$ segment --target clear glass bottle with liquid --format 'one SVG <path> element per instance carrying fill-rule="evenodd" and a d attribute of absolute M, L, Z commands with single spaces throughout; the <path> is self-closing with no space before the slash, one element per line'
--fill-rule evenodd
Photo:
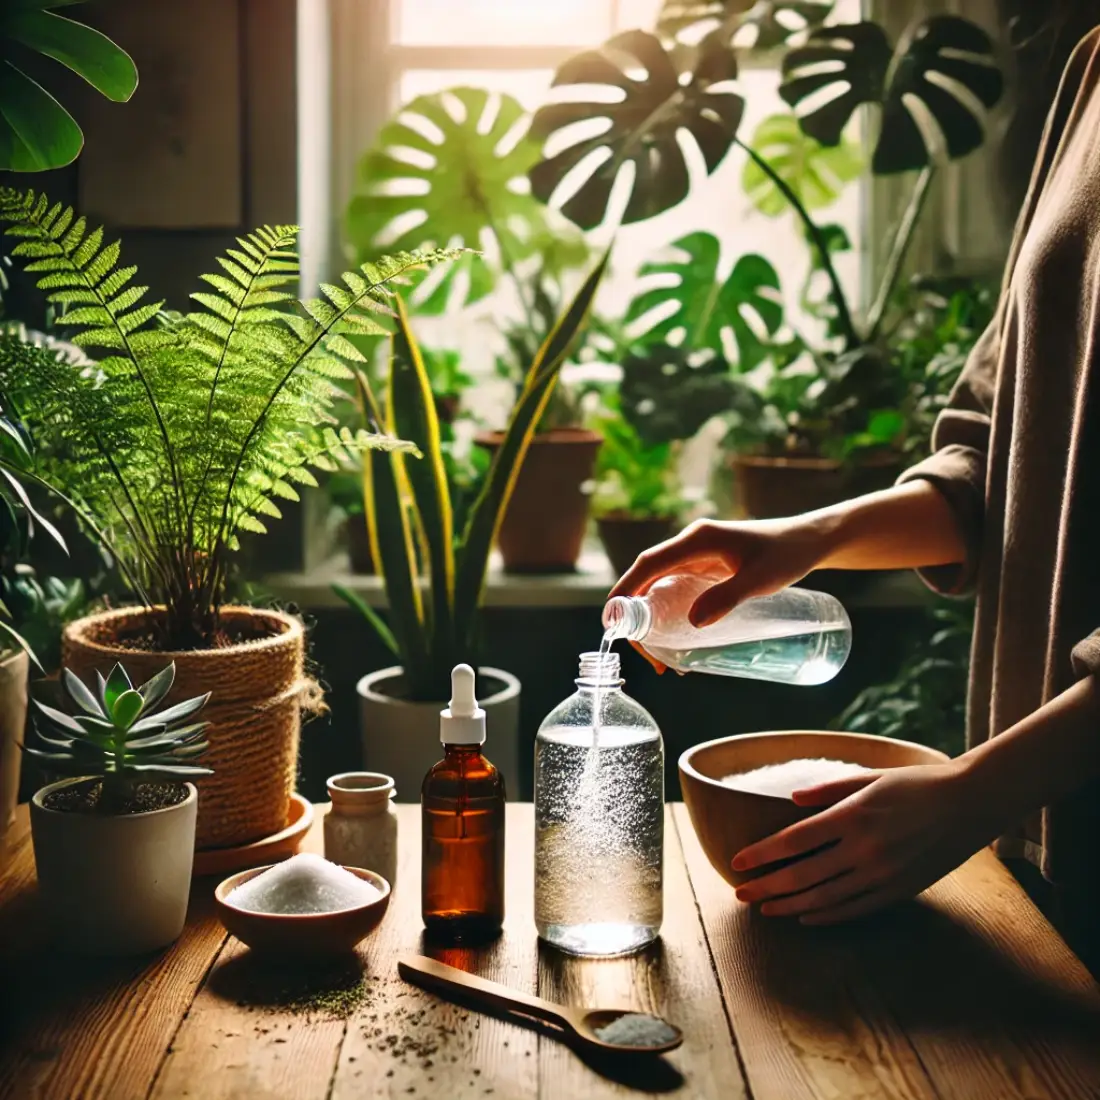
<path fill-rule="evenodd" d="M 535 748 L 535 919 L 540 938 L 569 954 L 608 957 L 633 953 L 656 939 L 663 913 L 664 752 L 660 731 L 647 711 L 622 691 L 618 654 L 603 652 L 582 655 L 576 693 L 557 706 L 540 725 Z"/>
<path fill-rule="evenodd" d="M 843 606 L 831 595 L 794 586 L 772 595 L 746 600 L 714 624 L 696 629 L 689 621 L 689 610 L 702 593 L 724 578 L 729 574 L 685 574 L 663 577 L 643 596 L 611 598 L 602 615 L 607 638 L 636 641 L 657 660 L 678 672 L 701 672 L 807 686 L 831 681 L 844 665 L 851 650 L 851 623 Z"/>

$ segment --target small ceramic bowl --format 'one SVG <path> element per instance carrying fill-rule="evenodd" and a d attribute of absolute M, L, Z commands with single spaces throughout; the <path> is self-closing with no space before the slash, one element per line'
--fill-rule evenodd
<path fill-rule="evenodd" d="M 376 900 L 354 908 L 315 914 L 269 914 L 242 909 L 226 900 L 233 889 L 270 868 L 266 866 L 237 873 L 223 880 L 215 890 L 215 901 L 219 917 L 226 929 L 253 950 L 297 956 L 331 955 L 349 952 L 377 926 L 387 910 L 390 898 L 390 885 L 383 877 L 371 871 L 352 867 L 344 869 L 374 886 L 382 894 Z"/>
<path fill-rule="evenodd" d="M 870 735 L 812 731 L 794 731 L 737 735 L 700 744 L 682 754 L 678 762 L 682 792 L 697 838 L 714 869 L 734 887 L 778 865 L 746 873 L 734 872 L 730 862 L 739 850 L 815 812 L 811 809 L 797 807 L 790 799 L 736 790 L 719 782 L 723 777 L 795 759 L 818 758 L 841 760 L 874 769 L 946 762 L 947 755 L 919 744 Z"/>

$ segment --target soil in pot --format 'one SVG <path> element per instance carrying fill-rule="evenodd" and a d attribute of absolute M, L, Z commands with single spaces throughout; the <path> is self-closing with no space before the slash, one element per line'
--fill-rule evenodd
<path fill-rule="evenodd" d="M 519 473 L 500 531 L 498 541 L 506 573 L 550 573 L 573 572 L 579 556 L 588 520 L 589 499 L 582 488 L 591 477 L 602 437 L 595 432 L 577 428 L 561 428 L 538 434 L 533 439 Z M 479 434 L 477 444 L 494 453 L 504 439 L 502 432 Z"/>
<path fill-rule="evenodd" d="M 597 526 L 602 544 L 616 576 L 622 576 L 633 564 L 640 553 L 666 540 L 676 533 L 680 523 L 673 517 L 636 517 L 623 513 L 613 513 L 597 518 Z"/>
<path fill-rule="evenodd" d="M 139 814 L 168 808 L 184 802 L 188 796 L 187 787 L 178 783 L 149 782 L 135 784 L 124 798 L 112 800 L 109 807 L 104 805 L 102 781 L 91 780 L 87 782 L 52 791 L 43 798 L 43 805 L 50 810 L 73 813 Z"/>

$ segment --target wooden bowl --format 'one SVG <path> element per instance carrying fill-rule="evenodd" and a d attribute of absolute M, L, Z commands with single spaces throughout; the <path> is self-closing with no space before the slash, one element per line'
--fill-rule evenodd
<path fill-rule="evenodd" d="M 812 731 L 787 731 L 737 735 L 706 742 L 684 752 L 679 759 L 679 772 L 684 800 L 699 842 L 715 870 L 734 887 L 779 865 L 744 873 L 732 870 L 732 857 L 741 849 L 815 812 L 811 809 L 799 808 L 788 798 L 738 791 L 719 782 L 722 777 L 796 759 L 819 758 L 841 760 L 875 769 L 945 762 L 949 757 L 938 751 L 914 743 L 871 735 Z"/>
<path fill-rule="evenodd" d="M 242 909 L 225 900 L 233 889 L 270 868 L 266 866 L 237 873 L 223 880 L 217 887 L 214 895 L 219 918 L 229 932 L 255 951 L 300 957 L 330 955 L 350 952 L 378 925 L 387 910 L 390 898 L 390 885 L 383 877 L 371 871 L 353 867 L 344 867 L 347 871 L 368 882 L 381 892 L 381 897 L 362 906 L 318 914 L 269 914 Z"/>

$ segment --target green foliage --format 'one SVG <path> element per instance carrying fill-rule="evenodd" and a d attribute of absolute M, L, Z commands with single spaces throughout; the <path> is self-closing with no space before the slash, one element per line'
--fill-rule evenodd
<path fill-rule="evenodd" d="M 764 119 L 753 134 L 751 145 L 771 166 L 808 213 L 834 205 L 847 184 L 859 178 L 865 164 L 859 144 L 843 138 L 833 147 L 822 145 L 803 131 L 797 117 L 790 113 L 779 113 Z M 742 177 L 742 187 L 757 210 L 768 217 L 776 217 L 790 211 L 791 205 L 786 194 L 777 187 L 771 176 L 764 172 L 758 163 L 750 158 L 746 162 Z"/>
<path fill-rule="evenodd" d="M 689 349 L 708 349 L 731 356 L 735 348 L 738 368 L 747 371 L 758 365 L 767 353 L 766 339 L 774 336 L 782 326 L 784 313 L 779 278 L 773 266 L 762 256 L 751 254 L 740 257 L 725 282 L 719 280 L 720 243 L 711 233 L 697 232 L 680 238 L 667 248 L 664 255 L 644 264 L 638 272 L 639 278 L 661 277 L 661 284 L 642 290 L 629 304 L 625 322 L 636 335 L 637 343 L 647 344 L 679 335 L 677 342 Z"/>
<path fill-rule="evenodd" d="M 75 160 L 83 146 L 83 134 L 70 113 L 51 94 L 18 66 L 19 49 L 53 59 L 72 71 L 107 98 L 120 103 L 129 99 L 137 87 L 138 75 L 132 59 L 110 39 L 92 28 L 59 14 L 55 10 L 80 0 L 7 0 L 0 12 L 0 170 L 35 172 L 61 167 Z"/>
<path fill-rule="evenodd" d="M 480 611 L 490 553 L 532 437 L 550 399 L 561 368 L 584 327 L 608 260 L 606 254 L 587 279 L 532 360 L 502 441 L 464 525 L 459 530 L 444 458 L 438 418 L 424 361 L 404 307 L 399 303 L 386 407 L 378 410 L 366 380 L 360 373 L 363 413 L 413 442 L 424 459 L 409 463 L 401 452 L 364 454 L 364 495 L 373 556 L 385 583 L 389 610 L 388 624 L 346 590 L 337 591 L 365 616 L 402 663 L 408 700 L 432 702 L 448 698 L 451 669 L 460 662 L 476 664 L 480 643 Z"/>
<path fill-rule="evenodd" d="M 1001 100 L 1005 85 L 992 40 L 979 26 L 958 16 L 937 15 L 917 23 L 894 49 L 881 26 L 869 22 L 814 31 L 805 45 L 791 51 L 784 60 L 781 96 L 794 108 L 813 98 L 813 107 L 798 116 L 805 133 L 827 146 L 837 146 L 854 111 L 863 104 L 877 104 L 882 110 L 881 132 L 872 158 L 872 169 L 878 176 L 918 170 L 967 156 L 985 143 L 989 111 Z"/>
<path fill-rule="evenodd" d="M 80 347 L 100 350 L 94 367 L 76 370 L 50 350 L 10 337 L 0 338 L 0 392 L 31 433 L 49 442 L 48 453 L 20 464 L 0 455 L 0 469 L 19 472 L 21 480 L 67 493 L 82 519 L 111 552 L 136 594 L 147 606 L 165 606 L 158 642 L 168 648 L 202 648 L 217 642 L 229 557 L 244 532 L 264 533 L 268 520 L 280 517 L 279 500 L 298 500 L 298 486 L 316 484 L 311 468 L 331 469 L 337 455 L 374 448 L 412 448 L 382 431 L 336 430 L 331 412 L 336 386 L 364 358 L 348 337 L 383 332 L 394 290 L 411 271 L 454 256 L 449 252 L 404 252 L 366 264 L 322 289 L 323 298 L 297 301 L 296 227 L 260 228 L 218 259 L 223 273 L 203 276 L 210 290 L 192 295 L 200 309 L 185 315 L 168 314 L 134 282 L 136 267 L 119 267 L 119 248 L 67 208 L 32 193 L 2 189 L 0 219 L 18 242 L 14 249 L 52 302 L 66 308 L 61 320 Z"/>
<path fill-rule="evenodd" d="M 737 46 L 762 51 L 770 50 L 782 45 L 792 37 L 823 22 L 833 8 L 833 0 L 664 0 L 659 16 L 658 31 L 673 38 L 696 39 L 703 33 L 717 32 Z"/>
<path fill-rule="evenodd" d="M 958 755 L 965 746 L 966 704 L 971 642 L 974 620 L 974 606 L 971 602 L 942 601 L 906 649 L 907 654 L 893 680 L 865 689 L 831 725 L 834 729 L 892 737 L 913 741 L 941 750 L 952 756 Z"/>
<path fill-rule="evenodd" d="M 598 49 L 586 51 L 565 62 L 555 74 L 554 87 L 598 85 L 614 93 L 600 100 L 555 102 L 541 107 L 532 121 L 532 134 L 542 142 L 568 131 L 576 140 L 532 167 L 529 173 L 533 195 L 548 203 L 574 169 L 584 161 L 590 172 L 561 206 L 562 213 L 583 229 L 591 229 L 604 222 L 615 181 L 626 164 L 634 165 L 634 178 L 622 218 L 623 225 L 643 221 L 680 204 L 689 193 L 689 172 L 680 141 L 681 131 L 691 135 L 701 150 L 707 174 L 714 173 L 731 147 L 743 115 L 744 99 L 732 84 L 738 75 L 735 53 L 718 39 L 708 39 L 696 50 L 685 53 L 665 46 L 657 36 L 636 29 L 618 34 Z M 578 123 L 597 119 L 607 124 L 597 134 L 579 137 L 567 129 Z"/>
<path fill-rule="evenodd" d="M 13 624 L 42 669 L 51 672 L 59 667 L 61 656 L 61 634 L 65 625 L 89 611 L 90 601 L 82 579 L 64 579 L 52 575 L 41 580 L 29 565 L 20 565 L 0 576 L 0 590 L 3 594 L 3 603 L 10 611 Z"/>
<path fill-rule="evenodd" d="M 683 510 L 684 502 L 677 472 L 677 450 L 669 442 L 646 446 L 634 427 L 622 416 L 619 394 L 616 386 L 602 393 L 598 410 L 590 417 L 590 426 L 604 437 L 596 462 L 592 503 L 596 515 L 618 514 L 640 519 L 678 517 Z"/>
<path fill-rule="evenodd" d="M 209 747 L 204 735 L 209 723 L 193 720 L 208 702 L 209 693 L 159 709 L 175 681 L 174 661 L 136 689 L 122 665 L 117 663 L 106 680 L 97 672 L 94 692 L 69 669 L 62 670 L 61 683 L 71 705 L 71 714 L 32 699 L 35 729 L 41 748 L 27 747 L 24 751 L 41 761 L 49 771 L 71 776 L 101 777 L 107 806 L 125 799 L 136 783 L 144 781 L 180 781 L 211 774 L 211 770 L 193 762 Z"/>

